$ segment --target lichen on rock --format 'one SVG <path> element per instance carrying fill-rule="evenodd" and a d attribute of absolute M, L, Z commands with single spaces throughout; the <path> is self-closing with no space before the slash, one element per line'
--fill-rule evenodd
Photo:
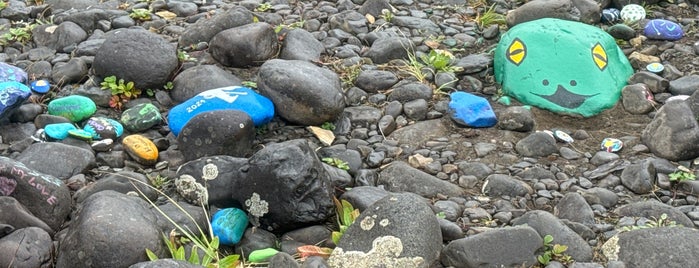
<path fill-rule="evenodd" d="M 384 267 L 389 268 L 393 267 L 398 268 L 427 267 L 422 257 L 399 257 L 403 250 L 402 242 L 399 238 L 392 236 L 384 236 L 375 238 L 372 244 L 372 249 L 366 253 L 359 251 L 352 251 L 344 252 L 343 248 L 336 247 L 328 261 L 330 267 L 342 268 L 357 267 Z"/>
<path fill-rule="evenodd" d="M 208 191 L 204 186 L 197 182 L 195 178 L 189 175 L 184 174 L 179 177 L 175 180 L 175 186 L 178 193 L 189 202 L 196 205 L 207 204 L 208 202 Z"/>

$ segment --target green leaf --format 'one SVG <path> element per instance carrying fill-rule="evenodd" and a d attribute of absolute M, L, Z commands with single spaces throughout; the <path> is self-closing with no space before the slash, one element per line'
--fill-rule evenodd
<path fill-rule="evenodd" d="M 178 260 L 185 260 L 185 251 L 184 246 L 180 246 L 175 253 L 175 256 L 174 254 L 173 259 Z"/>
<path fill-rule="evenodd" d="M 209 247 L 213 249 L 218 249 L 220 244 L 219 238 L 218 236 L 214 236 L 210 243 L 209 242 Z"/>
<path fill-rule="evenodd" d="M 553 247 L 552 251 L 553 253 L 558 255 L 563 253 L 567 250 L 568 246 L 566 245 L 555 244 Z"/>
<path fill-rule="evenodd" d="M 543 237 L 544 245 L 550 244 L 553 240 L 553 236 L 549 235 L 545 235 L 544 239 Z"/>
<path fill-rule="evenodd" d="M 354 209 L 352 205 L 352 204 L 345 200 L 341 200 L 342 208 L 342 221 L 343 225 L 351 225 L 353 222 L 352 215 L 351 215 Z"/>
<path fill-rule="evenodd" d="M 153 252 L 149 249 L 146 249 L 146 253 L 148 258 L 149 258 L 150 261 L 153 261 L 158 260 L 158 256 Z"/>
<path fill-rule="evenodd" d="M 219 268 L 234 268 L 238 262 L 240 256 L 238 255 L 228 255 L 219 261 L 218 266 L 219 264 Z"/>
<path fill-rule="evenodd" d="M 550 257 L 546 255 L 539 255 L 538 257 L 537 255 L 537 260 L 543 265 L 548 265 L 550 261 Z"/>
<path fill-rule="evenodd" d="M 198 255 L 198 252 L 197 247 L 192 247 L 192 248 L 191 252 L 190 257 L 188 260 L 188 262 L 195 265 L 199 265 L 200 263 L 200 259 Z"/>
<path fill-rule="evenodd" d="M 331 235 L 332 240 L 336 246 L 338 244 L 340 239 L 343 234 L 341 232 L 333 231 Z"/>
<path fill-rule="evenodd" d="M 257 263 L 266 261 L 279 252 L 279 251 L 273 248 L 266 248 L 264 249 L 256 250 L 250 253 L 249 258 L 248 256 L 248 261 L 253 262 L 257 262 Z"/>

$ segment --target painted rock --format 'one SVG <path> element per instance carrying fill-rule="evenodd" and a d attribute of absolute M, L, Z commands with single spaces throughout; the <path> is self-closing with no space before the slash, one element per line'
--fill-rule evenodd
<path fill-rule="evenodd" d="M 68 131 L 78 129 L 71 123 L 55 123 L 53 124 L 49 124 L 44 127 L 44 134 L 50 138 L 57 140 L 62 140 L 68 137 L 69 135 Z"/>
<path fill-rule="evenodd" d="M 620 10 L 619 10 L 615 8 L 609 8 L 607 9 L 603 9 L 601 15 L 601 20 L 602 22 L 613 23 L 617 21 L 621 18 Z"/>
<path fill-rule="evenodd" d="M 663 40 L 672 40 L 670 41 L 678 40 L 682 38 L 684 34 L 682 27 L 678 24 L 674 22 L 666 20 L 660 19 L 653 19 L 646 24 L 644 28 L 644 35 L 650 39 Z"/>
<path fill-rule="evenodd" d="M 144 131 L 162 122 L 162 117 L 157 107 L 150 103 L 143 103 L 130 108 L 123 112 L 120 120 L 123 124 L 126 129 L 132 132 L 139 132 Z"/>
<path fill-rule="evenodd" d="M 32 90 L 35 92 L 42 94 L 47 93 L 50 89 L 50 85 L 48 81 L 43 79 L 41 80 L 33 81 L 30 85 L 31 90 Z"/>
<path fill-rule="evenodd" d="M 497 122 L 495 114 L 487 99 L 465 92 L 455 92 L 450 95 L 451 99 L 449 106 L 450 113 L 453 120 L 459 124 L 470 127 L 493 127 Z"/>
<path fill-rule="evenodd" d="M 30 89 L 25 85 L 19 82 L 11 81 L 6 82 L 0 82 L 0 120 L 9 116 L 15 109 L 19 108 L 24 101 L 28 99 L 31 94 Z"/>
<path fill-rule="evenodd" d="M 196 115 L 203 112 L 209 111 L 231 109 L 244 111 L 251 117 L 255 126 L 259 126 L 267 123 L 274 117 L 274 105 L 270 99 L 259 94 L 250 88 L 237 86 L 232 86 L 207 90 L 186 101 L 172 108 L 169 112 L 168 119 L 169 127 L 174 135 L 178 135 L 183 126 L 192 118 Z"/>
<path fill-rule="evenodd" d="M 8 64 L 0 61 L 0 82 L 16 82 L 23 83 L 27 81 L 27 76 L 26 72 L 22 69 Z"/>
<path fill-rule="evenodd" d="M 77 95 L 73 95 L 71 96 L 63 97 L 51 101 L 48 106 L 48 113 L 51 115 L 56 115 L 64 117 L 74 122 L 78 122 L 88 118 L 95 113 L 97 108 L 95 103 L 89 98 Z"/>
<path fill-rule="evenodd" d="M 69 130 L 68 133 L 70 137 L 77 138 L 77 139 L 89 141 L 93 139 L 92 133 L 84 130 L 82 129 L 75 129 L 73 130 Z"/>
<path fill-rule="evenodd" d="M 601 29 L 583 23 L 547 18 L 516 25 L 503 35 L 495 51 L 494 68 L 496 81 L 500 83 L 505 94 L 514 97 L 522 103 L 564 114 L 575 114 L 587 117 L 595 115 L 606 109 L 613 107 L 619 100 L 622 87 L 626 85 L 626 80 L 633 72 L 631 65 L 612 37 Z"/>
<path fill-rule="evenodd" d="M 152 165 L 156 163 L 158 159 L 158 150 L 155 144 L 150 140 L 142 135 L 134 134 L 135 135 L 130 135 L 123 138 L 122 143 L 127 153 L 137 162 L 144 165 Z"/>
<path fill-rule="evenodd" d="M 646 13 L 645 9 L 641 6 L 636 4 L 629 4 L 627 5 L 626 5 L 621 9 L 620 14 L 621 19 L 627 22 L 631 22 L 631 23 L 639 21 L 645 18 L 646 17 Z"/>
<path fill-rule="evenodd" d="M 213 216 L 211 222 L 211 227 L 214 235 L 219 237 L 221 245 L 235 245 L 240 241 L 248 225 L 248 217 L 245 211 L 237 208 L 227 208 L 218 211 Z"/>
<path fill-rule="evenodd" d="M 110 139 L 115 140 L 122 135 L 124 131 L 124 127 L 117 121 L 109 118 L 103 117 L 91 117 L 84 123 L 83 130 L 91 134 L 92 139 L 98 140 L 105 139 Z"/>

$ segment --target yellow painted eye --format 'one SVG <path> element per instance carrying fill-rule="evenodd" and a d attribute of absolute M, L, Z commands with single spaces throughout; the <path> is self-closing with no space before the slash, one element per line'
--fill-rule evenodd
<path fill-rule="evenodd" d="M 598 68 L 602 71 L 607 67 L 608 63 L 608 59 L 607 54 L 603 47 L 602 47 L 600 43 L 597 43 L 592 49 L 592 57 L 594 62 Z"/>
<path fill-rule="evenodd" d="M 518 66 L 519 66 L 526 56 L 526 46 L 519 38 L 515 38 L 512 42 L 508 48 L 506 53 L 506 57 L 509 61 Z"/>

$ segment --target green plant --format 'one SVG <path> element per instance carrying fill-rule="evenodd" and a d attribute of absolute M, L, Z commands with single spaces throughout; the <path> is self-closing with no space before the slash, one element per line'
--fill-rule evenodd
<path fill-rule="evenodd" d="M 31 40 L 32 37 L 31 32 L 36 25 L 23 22 L 19 21 L 21 22 L 16 23 L 17 27 L 13 27 L 8 30 L 8 32 L 4 33 L 0 38 L 0 44 L 5 45 L 16 42 L 24 44 Z"/>
<path fill-rule="evenodd" d="M 196 61 L 196 60 L 189 55 L 187 51 L 181 50 L 177 50 L 177 57 L 179 61 L 179 62 Z"/>
<path fill-rule="evenodd" d="M 241 82 L 241 85 L 246 87 L 256 89 L 257 87 L 257 83 L 253 81 L 245 81 Z"/>
<path fill-rule="evenodd" d="M 390 11 L 392 10 L 387 9 L 383 9 L 381 10 L 381 14 L 380 16 L 383 20 L 387 22 L 391 22 L 394 17 L 394 14 Z"/>
<path fill-rule="evenodd" d="M 173 89 L 174 88 L 174 84 L 170 81 L 168 81 L 163 87 L 164 90 L 168 91 Z"/>
<path fill-rule="evenodd" d="M 8 3 L 4 1 L 0 1 L 0 10 L 1 10 L 7 7 L 8 5 Z"/>
<path fill-rule="evenodd" d="M 644 224 L 640 225 L 626 226 L 622 228 L 622 231 L 628 231 L 642 229 L 650 228 L 667 227 L 674 227 L 681 226 L 674 221 L 669 219 L 667 214 L 663 213 L 659 218 L 651 217 L 651 219 Z"/>
<path fill-rule="evenodd" d="M 116 76 L 109 76 L 104 78 L 103 82 L 100 84 L 102 89 L 109 89 L 112 95 L 109 105 L 113 108 L 120 110 L 124 103 L 128 102 L 129 99 L 134 99 L 140 96 L 142 92 L 140 89 L 135 88 L 133 81 L 125 82 L 124 79 L 119 79 L 117 80 Z"/>
<path fill-rule="evenodd" d="M 283 30 L 285 29 L 289 30 L 293 29 L 302 28 L 305 23 L 305 20 L 300 20 L 287 25 L 285 24 L 280 24 L 275 27 L 275 33 L 279 33 Z"/>
<path fill-rule="evenodd" d="M 332 131 L 335 130 L 336 127 L 335 126 L 332 122 L 324 122 L 321 126 L 322 129 L 328 130 Z"/>
<path fill-rule="evenodd" d="M 349 168 L 348 163 L 340 159 L 336 158 L 326 157 L 327 158 L 322 158 L 322 161 L 328 164 L 336 167 L 343 170 L 349 170 Z"/>
<path fill-rule="evenodd" d="M 192 216 L 174 200 L 160 190 L 144 182 L 130 178 L 131 183 L 138 192 L 146 201 L 175 227 L 177 231 L 171 231 L 169 236 L 163 235 L 164 241 L 169 251 L 172 258 L 176 260 L 184 260 L 196 265 L 200 265 L 209 268 L 233 268 L 238 266 L 240 255 L 231 255 L 223 256 L 219 249 L 219 238 L 213 235 L 212 229 L 208 220 L 208 233 L 203 230 L 196 222 Z M 154 190 L 173 204 L 194 223 L 200 236 L 193 235 L 193 231 L 178 224 L 168 215 L 163 211 L 151 200 L 145 197 L 146 195 L 134 183 L 139 183 Z M 150 250 L 146 248 L 146 254 L 150 260 L 157 260 L 158 256 Z M 192 242 L 192 248 L 189 259 L 185 255 L 185 245 Z M 204 204 L 200 203 L 201 206 L 207 219 L 210 218 Z M 199 256 L 199 249 L 205 254 Z"/>
<path fill-rule="evenodd" d="M 345 88 L 353 86 L 356 79 L 361 71 L 361 64 L 359 63 L 348 66 L 343 65 L 338 61 L 332 65 L 334 70 L 339 76 L 344 89 Z"/>
<path fill-rule="evenodd" d="M 407 55 L 409 60 L 402 60 L 404 65 L 401 69 L 402 69 L 419 82 L 423 83 L 427 82 L 427 77 L 423 70 L 425 65 L 418 60 L 413 51 L 408 51 Z"/>
<path fill-rule="evenodd" d="M 272 9 L 272 5 L 269 3 L 260 3 L 254 10 L 254 11 L 259 12 L 264 12 L 268 11 Z"/>
<path fill-rule="evenodd" d="M 693 171 L 683 166 L 679 166 L 677 171 L 674 172 L 669 174 L 669 180 L 672 182 L 677 182 L 692 181 L 696 180 L 696 176 Z"/>
<path fill-rule="evenodd" d="M 142 21 L 146 21 L 151 20 L 151 14 L 150 10 L 142 8 L 135 8 L 130 12 L 129 17 L 130 17 L 136 20 Z"/>
<path fill-rule="evenodd" d="M 495 24 L 502 25 L 506 24 L 505 16 L 496 12 L 495 9 L 495 4 L 494 4 L 484 12 L 482 14 L 478 14 L 475 20 L 480 28 L 483 29 L 491 25 Z"/>
<path fill-rule="evenodd" d="M 163 189 L 164 187 L 170 183 L 170 181 L 168 177 L 162 176 L 159 174 L 158 174 L 154 176 L 150 175 L 147 175 L 147 177 L 152 186 L 158 189 Z"/>
<path fill-rule="evenodd" d="M 452 61 L 454 57 L 449 51 L 438 49 L 432 49 L 428 54 L 424 55 L 420 58 L 425 65 L 437 71 L 453 72 L 460 71 L 461 67 L 451 66 Z"/>
<path fill-rule="evenodd" d="M 341 201 L 334 197 L 333 198 L 336 207 L 337 221 L 339 227 L 339 231 L 333 231 L 331 235 L 332 241 L 337 245 L 340 239 L 345 232 L 349 227 L 358 217 L 360 213 L 358 209 L 353 208 L 352 204 L 345 200 Z"/>
<path fill-rule="evenodd" d="M 543 245 L 544 251 L 542 255 L 536 256 L 539 263 L 545 266 L 549 264 L 552 261 L 557 261 L 566 264 L 573 262 L 572 257 L 565 253 L 568 247 L 569 246 L 557 244 L 552 244 L 554 238 L 550 235 L 545 235 L 543 239 Z"/>

